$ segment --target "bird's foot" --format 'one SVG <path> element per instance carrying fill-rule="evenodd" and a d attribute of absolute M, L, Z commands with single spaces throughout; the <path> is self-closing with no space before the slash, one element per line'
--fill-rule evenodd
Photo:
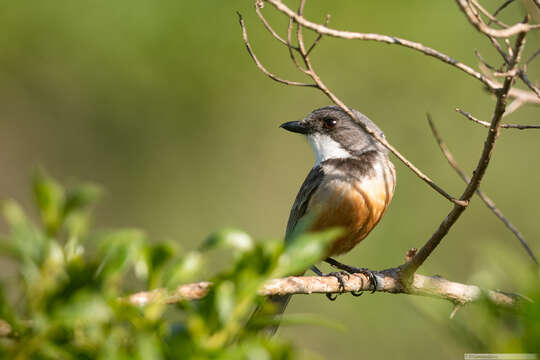
<path fill-rule="evenodd" d="M 374 272 L 368 269 L 364 268 L 359 268 L 350 266 L 339 262 L 331 258 L 327 258 L 323 260 L 332 266 L 344 271 L 349 274 L 362 274 L 367 276 L 370 282 L 372 289 L 372 294 L 376 291 L 378 283 Z M 360 292 L 350 292 L 354 296 L 361 296 L 363 292 L 359 291 Z"/>
<path fill-rule="evenodd" d="M 313 266 L 312 265 L 312 270 L 319 276 L 329 277 L 331 276 L 336 277 L 339 283 L 339 288 L 338 288 L 340 292 L 344 292 L 345 290 L 345 276 L 349 278 L 350 274 L 348 272 L 344 271 L 333 272 L 324 274 L 317 267 Z M 328 293 L 324 295 L 331 301 L 335 301 L 338 295 L 339 294 L 337 294 Z M 358 296 L 360 295 L 355 295 Z"/>

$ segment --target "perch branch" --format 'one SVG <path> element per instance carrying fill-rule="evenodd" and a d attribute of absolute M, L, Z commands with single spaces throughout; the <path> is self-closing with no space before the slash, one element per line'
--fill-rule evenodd
<path fill-rule="evenodd" d="M 483 289 L 479 287 L 450 281 L 438 276 L 432 277 L 416 274 L 411 284 L 408 288 L 403 287 L 400 281 L 399 269 L 394 268 L 379 272 L 375 272 L 378 284 L 376 291 L 397 294 L 406 294 L 432 297 L 450 301 L 455 304 L 465 304 L 484 299 L 498 306 L 507 307 L 516 307 L 522 299 L 520 295 L 498 291 Z M 340 284 L 336 277 L 303 276 L 274 279 L 268 281 L 258 293 L 263 296 L 293 294 L 315 294 L 342 293 L 362 291 L 372 291 L 368 277 L 362 274 L 355 274 L 344 278 L 345 290 L 340 289 Z M 171 304 L 186 300 L 197 300 L 205 297 L 213 285 L 209 282 L 202 282 L 179 286 L 176 290 L 170 291 L 163 289 L 137 293 L 127 297 L 127 301 L 140 306 L 156 302 Z"/>

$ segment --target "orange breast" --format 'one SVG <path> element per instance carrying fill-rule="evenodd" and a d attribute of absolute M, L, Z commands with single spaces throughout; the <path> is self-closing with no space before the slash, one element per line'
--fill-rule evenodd
<path fill-rule="evenodd" d="M 379 221 L 386 210 L 393 194 L 394 186 L 394 180 L 393 168 L 386 168 L 373 177 L 352 180 L 344 176 L 327 176 L 312 196 L 307 210 L 318 215 L 311 228 L 313 230 L 321 230 L 331 227 L 341 227 L 345 229 L 345 233 L 330 245 L 327 256 L 339 255 L 349 251 L 368 235 Z"/>

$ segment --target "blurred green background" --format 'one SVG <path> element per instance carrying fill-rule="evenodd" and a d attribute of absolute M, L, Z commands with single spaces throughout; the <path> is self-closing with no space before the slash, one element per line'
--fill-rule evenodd
<path fill-rule="evenodd" d="M 297 119 L 330 102 L 316 90 L 281 86 L 262 75 L 245 52 L 235 11 L 243 13 L 254 50 L 269 70 L 289 79 L 303 79 L 289 60 L 287 50 L 271 38 L 256 18 L 251 1 L 95 1 L 89 2 L 60 1 L 44 2 L 1 2 L 0 13 L 0 199 L 14 197 L 29 205 L 28 182 L 38 164 L 66 183 L 87 179 L 101 184 L 108 191 L 97 212 L 96 222 L 99 227 L 134 226 L 145 229 L 153 239 L 175 238 L 186 250 L 196 247 L 211 231 L 228 226 L 240 227 L 260 239 L 282 237 L 294 195 L 314 161 L 306 141 L 277 128 L 283 122 Z M 313 54 L 313 63 L 323 80 L 342 99 L 374 120 L 398 149 L 450 193 L 459 195 L 464 186 L 442 157 L 427 125 L 425 113 L 429 111 L 457 160 L 468 172 L 474 168 L 487 130 L 464 119 L 454 111 L 457 106 L 484 120 L 489 120 L 495 99 L 486 93 L 479 82 L 446 65 L 405 48 L 374 43 L 324 39 Z M 456 359 L 476 350 L 456 341 L 446 329 L 423 315 L 419 308 L 432 308 L 445 316 L 451 312 L 451 305 L 434 299 L 379 294 L 360 297 L 342 296 L 332 304 L 322 296 L 297 296 L 287 311 L 320 313 L 348 326 L 345 333 L 318 327 L 284 328 L 278 333 L 309 350 L 330 358 L 373 358 Z M 328 11 L 334 28 L 390 34 L 421 42 L 470 65 L 478 65 L 472 50 L 478 48 L 485 58 L 499 66 L 500 60 L 484 38 L 475 32 L 452 1 L 325 2 L 309 1 L 305 16 L 320 23 Z M 377 269 L 401 264 L 408 248 L 421 246 L 452 207 L 396 160 L 398 183 L 394 200 L 384 219 L 366 241 L 341 261 Z M 510 232 L 477 199 L 422 269 L 424 274 L 439 274 L 456 281 L 476 283 L 516 291 L 511 268 L 501 268 L 508 278 L 494 280 L 474 275 L 500 265 L 496 257 L 505 252 L 488 252 L 484 247 L 497 245 L 526 262 L 530 261 Z M 536 157 L 539 147 L 538 132 L 504 130 L 482 187 L 523 233 L 535 251 L 540 252 L 538 209 L 540 171 Z M 523 107 L 504 120 L 513 123 L 538 123 L 538 107 Z M 287 21 L 268 7 L 263 10 L 283 35 Z M 503 14 L 503 20 L 521 19 L 523 10 L 518 3 Z M 538 32 L 528 37 L 526 57 L 540 46 Z M 529 66 L 530 79 L 540 78 L 539 60 Z M 467 308 L 455 316 L 467 318 Z M 499 5 L 491 2 L 485 5 L 492 10 Z M 216 267 L 224 262 L 216 257 Z"/>

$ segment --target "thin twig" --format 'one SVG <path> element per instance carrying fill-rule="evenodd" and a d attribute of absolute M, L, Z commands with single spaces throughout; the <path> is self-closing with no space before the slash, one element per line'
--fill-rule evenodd
<path fill-rule="evenodd" d="M 510 221 L 496 206 L 494 202 L 481 190 L 477 188 L 476 192 L 477 194 L 485 204 L 505 225 L 517 238 L 528 254 L 538 267 L 539 264 L 538 260 L 521 233 Z M 434 136 L 443 154 L 452 168 L 456 171 L 463 181 L 467 184 L 470 182 L 470 178 L 465 173 L 459 166 L 455 160 L 452 154 L 444 142 L 433 122 L 430 115 L 428 113 L 428 121 Z M 489 128 L 489 123 L 477 120 L 465 112 L 460 109 L 455 109 L 459 112 L 471 120 L 482 124 L 486 123 Z M 505 123 L 500 126 L 503 127 Z"/>
<path fill-rule="evenodd" d="M 505 8 L 515 0 L 506 0 L 493 14 L 494 18 L 495 17 Z"/>
<path fill-rule="evenodd" d="M 260 3 L 257 2 L 255 5 L 255 9 L 256 13 L 265 27 L 272 35 L 275 38 L 282 43 L 288 46 L 290 46 L 296 49 L 296 48 L 286 41 L 281 37 L 277 33 L 271 26 L 266 19 L 262 13 L 260 9 L 261 9 Z"/>
<path fill-rule="evenodd" d="M 540 129 L 540 125 L 531 125 L 511 124 L 501 123 L 500 127 L 502 128 L 511 129 L 518 129 L 522 130 L 527 129 Z M 488 122 L 480 120 L 476 118 L 469 113 L 464 111 L 464 110 L 457 108 L 455 110 L 464 116 L 468 119 L 485 127 L 490 127 L 491 124 Z"/>
<path fill-rule="evenodd" d="M 249 42 L 246 29 L 244 23 L 241 13 L 237 13 L 239 18 L 239 22 L 242 30 L 242 35 L 248 52 L 258 68 L 266 75 L 270 78 L 275 81 L 286 85 L 308 87 L 318 87 L 314 84 L 305 83 L 286 80 L 278 77 L 272 73 L 267 70 L 258 59 L 254 53 Z"/>
<path fill-rule="evenodd" d="M 486 35 L 488 39 L 489 39 L 491 43 L 499 53 L 504 60 L 507 65 L 510 61 L 510 55 L 506 53 L 497 39 L 491 36 L 487 35 Z"/>
<path fill-rule="evenodd" d="M 295 54 L 291 48 L 289 48 L 289 54 L 291 59 L 297 68 L 299 70 L 305 74 L 309 75 L 309 70 L 306 69 L 299 64 L 296 58 Z M 292 42 L 292 33 L 294 24 L 294 20 L 290 17 L 287 33 L 287 40 L 290 45 Z M 301 48 L 297 47 L 295 48 L 300 54 L 300 49 Z"/>
<path fill-rule="evenodd" d="M 489 19 L 488 25 L 489 25 L 493 22 L 494 22 L 498 25 L 504 28 L 508 28 L 510 26 L 495 18 L 496 14 L 492 14 L 483 7 L 482 6 L 477 0 L 471 0 L 472 4 Z M 507 0 L 510 1 L 515 1 L 513 0 Z"/>
<path fill-rule="evenodd" d="M 516 88 L 512 88 L 509 93 L 509 97 L 510 96 L 524 103 L 538 105 L 540 105 L 540 100 L 536 94 L 532 92 Z"/>
<path fill-rule="evenodd" d="M 317 38 L 314 41 L 306 53 L 306 57 L 309 56 L 312 51 L 318 43 L 322 38 L 323 36 L 322 34 L 318 34 Z M 330 14 L 327 14 L 324 24 L 324 26 L 328 26 L 330 19 Z"/>
<path fill-rule="evenodd" d="M 539 49 L 535 51 L 529 58 L 525 63 L 527 65 L 535 59 L 540 53 L 540 49 Z"/>
<path fill-rule="evenodd" d="M 497 69 L 485 61 L 478 50 L 476 49 L 474 49 L 474 52 L 479 61 L 486 67 L 491 70 L 494 71 L 498 71 L 498 69 Z"/>
<path fill-rule="evenodd" d="M 494 29 L 488 26 L 478 17 L 476 15 L 474 11 L 470 5 L 469 0 L 456 0 L 456 1 L 461 9 L 468 18 L 470 23 L 477 28 L 478 31 L 487 35 L 499 38 L 508 38 L 517 34 L 522 33 L 526 33 L 532 30 L 539 29 L 540 25 L 536 24 L 535 25 L 531 25 L 521 22 L 504 29 Z"/>
<path fill-rule="evenodd" d="M 508 105 L 507 106 L 504 116 L 505 117 L 509 115 L 515 111 L 524 104 L 523 102 L 517 99 L 513 101 Z"/>
<path fill-rule="evenodd" d="M 535 86 L 532 83 L 528 78 L 525 72 L 524 71 L 520 71 L 519 70 L 518 75 L 523 82 L 534 92 L 539 99 L 540 99 L 540 89 L 539 89 Z"/>

